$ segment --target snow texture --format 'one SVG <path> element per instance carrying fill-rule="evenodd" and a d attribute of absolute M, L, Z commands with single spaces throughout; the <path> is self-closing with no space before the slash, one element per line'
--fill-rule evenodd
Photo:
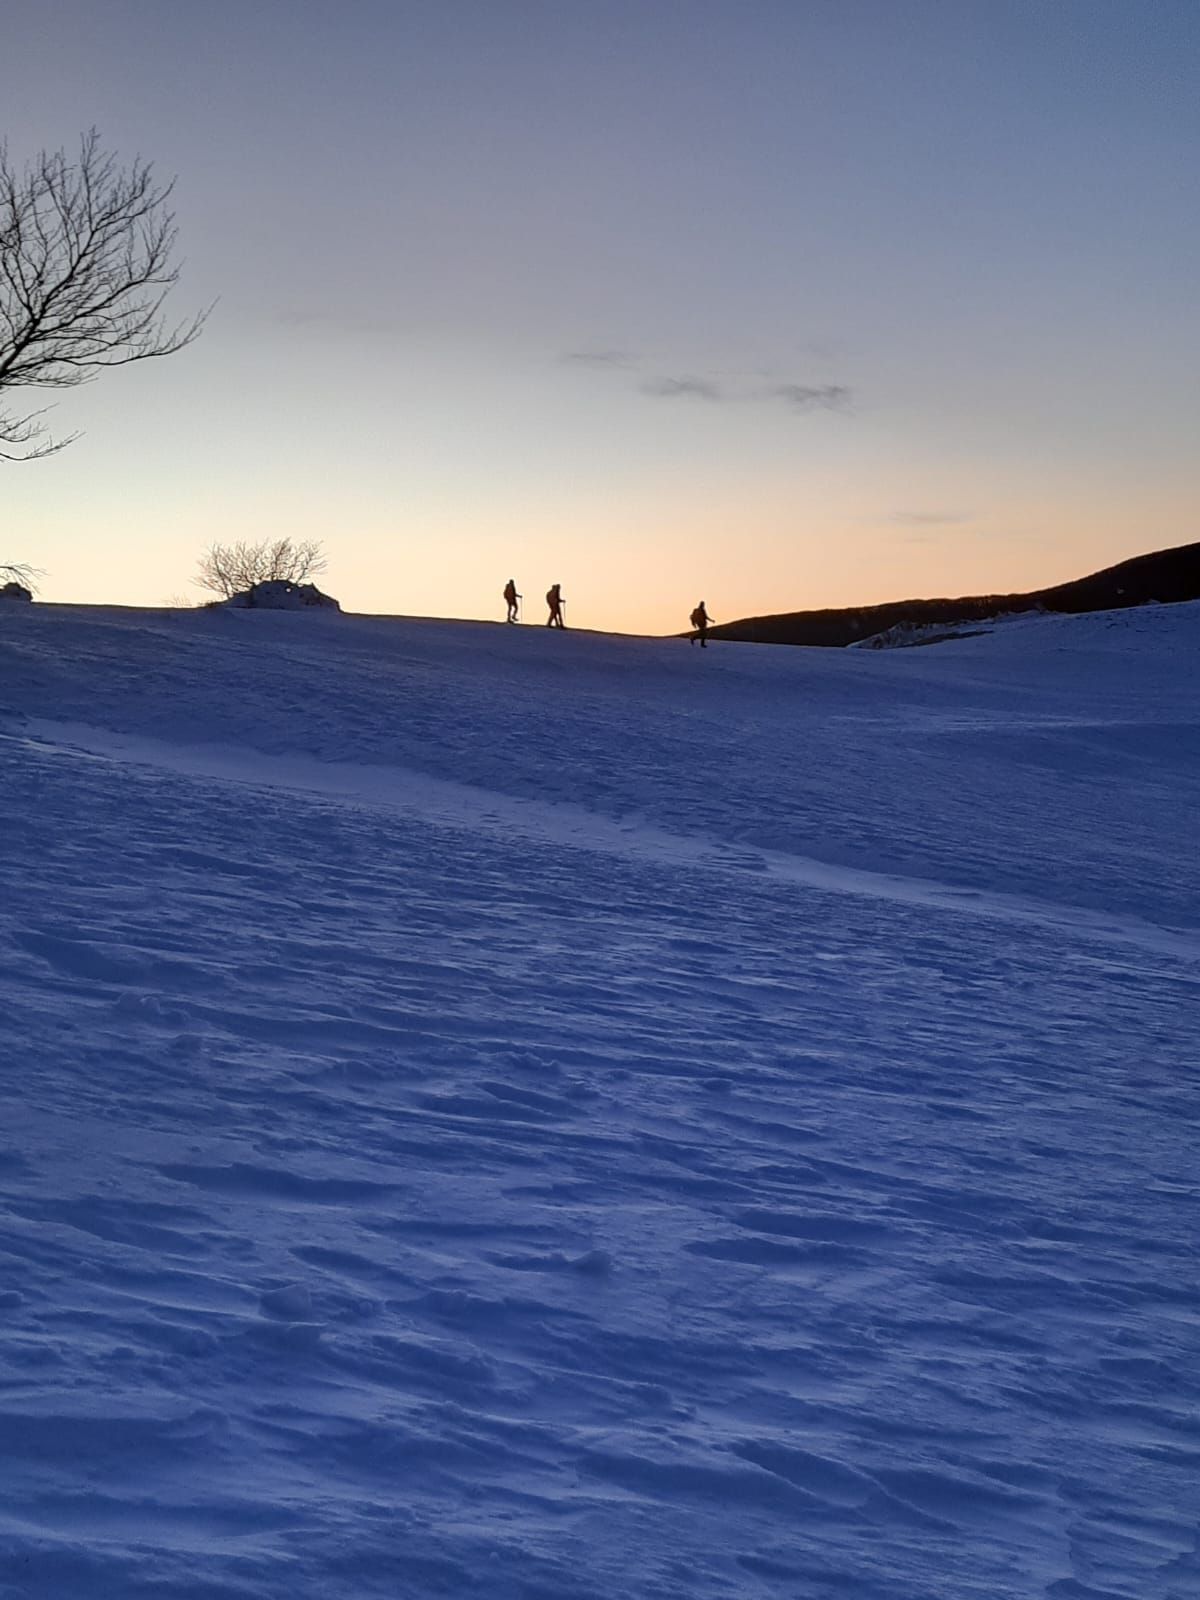
<path fill-rule="evenodd" d="M 6 979 L 0 1029 L 0 1600 L 368 1600 L 372 1597 L 873 1600 L 1193 1600 L 1200 1591 L 1200 1290 L 1196 1275 L 1200 605 L 1026 620 L 942 648 L 873 654 L 613 638 L 495 626 L 242 611 L 161 613 L 13 606 L 0 622 L 0 948 Z"/>

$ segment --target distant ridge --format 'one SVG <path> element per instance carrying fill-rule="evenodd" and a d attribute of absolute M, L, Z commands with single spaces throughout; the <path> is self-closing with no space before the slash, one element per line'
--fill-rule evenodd
<path fill-rule="evenodd" d="M 935 599 L 912 599 L 869 606 L 802 611 L 747 618 L 710 628 L 710 636 L 734 641 L 830 647 L 845 646 L 899 624 L 918 625 L 980 620 L 1000 614 L 1042 609 L 1050 612 L 1071 613 L 1124 608 L 1152 602 L 1176 603 L 1200 598 L 1200 542 L 1142 555 L 1077 580 L 1027 593 Z"/>

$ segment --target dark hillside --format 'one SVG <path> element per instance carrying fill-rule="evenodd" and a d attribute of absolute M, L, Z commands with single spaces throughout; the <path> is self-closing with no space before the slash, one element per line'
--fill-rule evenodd
<path fill-rule="evenodd" d="M 904 622 L 915 625 L 979 620 L 1001 614 L 1039 609 L 1070 613 L 1120 608 L 1152 602 L 1170 603 L 1200 599 L 1200 542 L 1139 556 L 1075 581 L 1026 593 L 935 599 L 913 599 L 862 607 L 793 612 L 743 619 L 711 628 L 711 637 L 748 642 L 841 647 Z"/>

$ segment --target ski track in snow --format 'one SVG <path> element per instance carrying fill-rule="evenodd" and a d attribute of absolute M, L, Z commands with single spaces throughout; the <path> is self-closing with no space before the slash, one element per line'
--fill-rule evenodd
<path fill-rule="evenodd" d="M 720 648 L 373 619 L 149 614 L 39 607 L 0 619 L 0 790 L 7 830 L 0 922 L 6 989 L 0 1028 L 0 1598 L 491 1596 L 731 1596 L 1188 1600 L 1200 1590 L 1200 1293 L 1197 1283 L 1197 812 L 1200 606 L 1049 622 L 907 655 Z"/>

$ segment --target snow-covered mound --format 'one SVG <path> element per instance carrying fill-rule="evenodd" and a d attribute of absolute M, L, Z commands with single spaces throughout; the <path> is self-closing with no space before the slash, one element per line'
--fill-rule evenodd
<path fill-rule="evenodd" d="M 1121 610 L 1078 615 L 1067 618 L 1039 609 L 1022 612 L 1010 612 L 980 619 L 945 620 L 931 623 L 901 622 L 868 637 L 854 641 L 843 648 L 854 650 L 902 649 L 966 639 L 1014 627 L 1018 628 L 1018 637 L 1027 643 L 1037 635 L 1029 632 L 1043 622 L 1052 625 L 1066 619 L 1073 629 L 1068 637 L 1079 643 L 1099 629 L 1123 626 Z M 1155 603 L 1148 602 L 1146 608 L 1152 611 L 1159 609 Z M 1183 629 L 1188 632 L 1192 625 L 1185 620 Z M 1190 616 L 1196 608 L 1189 604 L 1187 611 Z"/>
<path fill-rule="evenodd" d="M 311 583 L 298 584 L 287 580 L 263 580 L 225 600 L 213 603 L 212 609 L 258 609 L 292 611 L 320 608 L 340 611 L 340 603 Z"/>
<path fill-rule="evenodd" d="M 984 620 L 934 623 L 899 623 L 866 638 L 854 641 L 843 648 L 854 650 L 876 650 L 910 648 L 972 637 L 992 631 L 1001 619 L 989 618 Z"/>
<path fill-rule="evenodd" d="M 0 621 L 0 950 L 4 971 L 0 1145 L 0 1595 L 5 1600 L 360 1600 L 374 1596 L 581 1597 L 1180 1600 L 1200 1592 L 1200 1287 L 1196 1282 L 1200 925 L 1200 606 L 1026 620 L 938 651 L 818 652 L 370 618 L 10 607 Z"/>

